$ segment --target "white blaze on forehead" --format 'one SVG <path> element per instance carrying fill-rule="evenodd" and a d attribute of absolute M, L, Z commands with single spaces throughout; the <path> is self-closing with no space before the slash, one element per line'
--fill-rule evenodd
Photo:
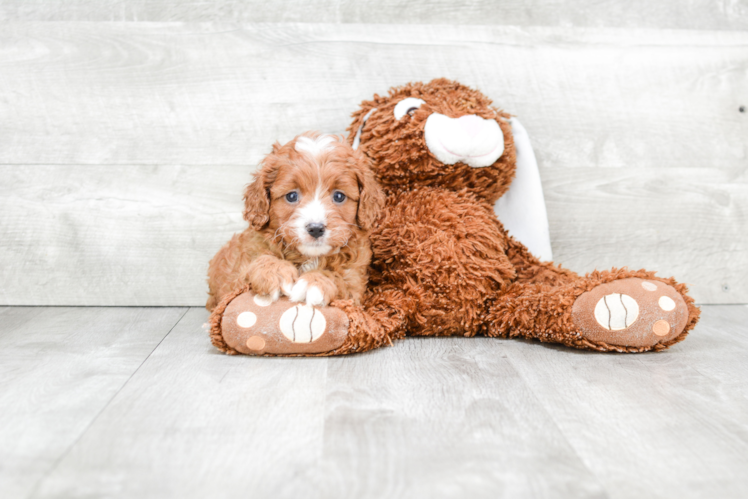
<path fill-rule="evenodd" d="M 295 144 L 295 150 L 300 153 L 307 153 L 315 157 L 324 152 L 332 149 L 336 139 L 334 136 L 328 135 L 322 135 L 316 138 L 309 138 L 311 137 L 302 136 L 298 138 Z"/>
<path fill-rule="evenodd" d="M 327 233 L 320 238 L 316 239 L 312 238 L 308 233 L 306 228 L 308 224 L 322 224 L 326 226 L 328 217 L 328 210 L 322 200 L 323 192 L 319 185 L 314 198 L 298 208 L 297 208 L 293 224 L 297 237 L 300 242 L 298 248 L 303 255 L 314 256 L 327 254 L 332 248 L 326 243 L 327 239 Z"/>
<path fill-rule="evenodd" d="M 327 220 L 327 210 L 321 199 L 320 193 L 318 192 L 314 199 L 303 205 L 297 210 L 297 225 L 305 228 L 306 224 L 315 223 L 326 224 Z"/>

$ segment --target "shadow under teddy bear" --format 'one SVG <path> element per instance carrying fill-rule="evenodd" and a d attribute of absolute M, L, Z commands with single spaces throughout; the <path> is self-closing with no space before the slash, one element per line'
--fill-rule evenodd
<path fill-rule="evenodd" d="M 484 94 L 444 78 L 425 83 L 413 83 L 391 89 L 388 94 L 362 103 L 349 128 L 349 141 L 371 160 L 374 172 L 386 193 L 386 206 L 370 234 L 373 255 L 368 288 L 361 306 L 349 301 L 335 301 L 328 307 L 314 308 L 280 299 L 272 304 L 253 294 L 246 285 L 224 296 L 213 310 L 210 320 L 212 344 L 229 354 L 328 356 L 361 352 L 387 345 L 405 336 L 458 336 L 521 337 L 599 351 L 638 352 L 664 349 L 684 339 L 698 321 L 699 313 L 684 285 L 643 270 L 611 269 L 582 276 L 549 262 L 541 262 L 507 232 L 494 214 L 493 204 L 507 191 L 516 171 L 516 153 L 508 114 L 496 108 Z M 251 314 L 255 321 L 242 323 L 242 314 Z"/>

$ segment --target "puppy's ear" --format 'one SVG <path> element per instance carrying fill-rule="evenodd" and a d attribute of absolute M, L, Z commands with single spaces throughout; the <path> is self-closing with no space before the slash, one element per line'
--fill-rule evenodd
<path fill-rule="evenodd" d="M 243 214 L 244 218 L 254 230 L 259 231 L 268 223 L 269 219 L 270 197 L 260 172 L 252 183 L 247 186 L 244 194 L 245 208 Z"/>
<path fill-rule="evenodd" d="M 275 156 L 280 148 L 280 144 L 273 144 L 273 151 L 263 162 L 260 169 L 255 175 L 254 181 L 246 187 L 244 195 L 245 209 L 243 213 L 244 218 L 254 230 L 258 231 L 264 228 L 269 221 L 270 216 L 269 212 L 270 208 L 270 188 L 275 179 L 279 168 L 279 164 Z"/>
<path fill-rule="evenodd" d="M 365 230 L 370 230 L 373 226 L 384 206 L 385 200 L 384 194 L 369 165 L 369 160 L 360 153 L 356 153 L 356 158 L 358 167 L 356 171 L 359 188 L 359 198 L 357 216 L 357 222 L 360 227 Z"/>

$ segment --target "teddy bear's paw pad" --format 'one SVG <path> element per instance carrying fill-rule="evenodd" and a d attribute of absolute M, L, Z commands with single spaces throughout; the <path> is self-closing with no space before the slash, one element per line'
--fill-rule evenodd
<path fill-rule="evenodd" d="M 285 311 L 282 315 L 279 322 L 279 327 L 284 336 L 289 340 L 295 343 L 310 343 L 320 338 L 324 333 L 326 329 L 326 320 L 323 314 L 313 307 L 308 305 L 297 305 Z"/>
<path fill-rule="evenodd" d="M 600 285 L 578 297 L 573 306 L 572 317 L 575 325 L 588 341 L 603 342 L 610 345 L 633 347 L 650 347 L 658 343 L 665 342 L 677 337 L 685 328 L 688 318 L 688 308 L 681 295 L 672 287 L 659 281 L 636 278 L 627 278 Z"/>
<path fill-rule="evenodd" d="M 287 355 L 294 354 L 315 354 L 331 351 L 343 345 L 348 332 L 348 319 L 342 311 L 333 307 L 316 307 L 295 303 L 283 298 L 274 301 L 269 298 L 247 292 L 238 296 L 228 304 L 221 320 L 221 331 L 227 344 L 241 353 L 258 355 L 265 354 Z"/>

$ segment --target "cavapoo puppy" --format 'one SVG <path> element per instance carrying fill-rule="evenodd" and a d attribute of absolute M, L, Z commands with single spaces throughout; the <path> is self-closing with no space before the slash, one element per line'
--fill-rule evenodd
<path fill-rule="evenodd" d="M 337 136 L 308 132 L 298 136 L 285 145 L 275 144 L 270 155 L 265 158 L 252 183 L 246 188 L 244 217 L 249 223 L 249 228 L 233 237 L 210 262 L 208 276 L 210 298 L 205 306 L 212 311 L 224 295 L 247 284 L 251 285 L 253 292 L 277 300 L 282 293 L 293 301 L 324 306 L 337 299 L 351 299 L 360 303 L 367 281 L 367 271 L 371 256 L 368 234 L 384 203 L 384 196 L 369 167 L 366 158 Z"/>

